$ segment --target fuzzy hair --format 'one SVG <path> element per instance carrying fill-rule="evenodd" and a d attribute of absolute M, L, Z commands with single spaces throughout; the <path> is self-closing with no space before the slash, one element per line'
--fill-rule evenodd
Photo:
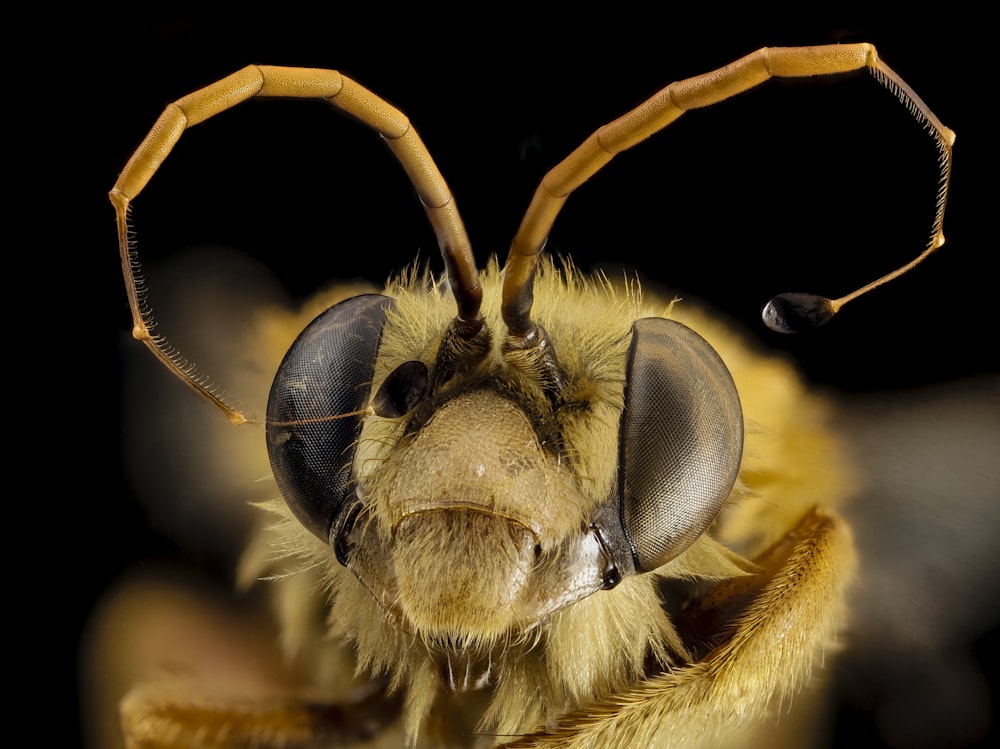
<path fill-rule="evenodd" d="M 644 301 L 637 284 L 582 277 L 573 267 L 542 258 L 536 280 L 534 319 L 548 330 L 568 379 L 569 397 L 587 405 L 579 414 L 568 413 L 560 422 L 581 491 L 596 504 L 607 495 L 617 471 L 617 428 L 623 401 L 624 369 L 632 321 L 643 316 L 671 316 L 694 328 L 714 346 L 730 368 L 742 398 L 747 425 L 746 453 L 735 490 L 711 532 L 655 573 L 633 577 L 558 612 L 531 631 L 488 641 L 497 679 L 477 730 L 504 737 L 551 729 L 564 740 L 568 717 L 598 732 L 617 729 L 632 708 L 647 701 L 668 728 L 685 719 L 704 725 L 698 694 L 707 690 L 739 712 L 758 714 L 802 683 L 840 619 L 838 605 L 850 568 L 816 595 L 825 612 L 818 625 L 804 627 L 806 642 L 788 644 L 796 653 L 768 653 L 766 613 L 747 612 L 748 627 L 766 675 L 751 683 L 769 686 L 749 703 L 735 679 L 744 675 L 724 653 L 717 666 L 689 662 L 692 656 L 664 609 L 658 580 L 736 580 L 758 570 L 747 558 L 762 555 L 816 504 L 834 504 L 849 491 L 850 479 L 839 445 L 826 429 L 823 402 L 805 393 L 788 364 L 751 353 L 726 327 L 694 310 L 660 300 Z M 356 678 L 387 676 L 391 690 L 405 691 L 405 729 L 415 742 L 442 697 L 441 681 L 425 641 L 400 626 L 349 571 L 337 563 L 330 548 L 299 525 L 281 500 L 266 505 L 274 520 L 263 529 L 242 560 L 241 579 L 273 577 L 286 655 L 299 662 L 326 651 L 331 638 L 353 648 Z M 396 299 L 383 336 L 372 388 L 404 360 L 420 359 L 430 364 L 455 307 L 447 287 L 414 269 L 389 284 L 386 293 Z M 375 484 L 403 434 L 400 421 L 376 418 L 366 421 L 355 457 L 356 480 Z M 499 315 L 502 273 L 494 260 L 482 275 L 484 313 L 493 336 L 494 361 L 504 327 Z M 325 600 L 325 627 L 296 613 L 305 589 Z M 850 543 L 833 520 L 836 554 L 850 560 Z M 830 565 L 821 554 L 809 563 L 826 574 Z M 790 669 L 791 676 L 776 687 L 775 669 Z M 629 735 L 643 743 L 649 736 L 635 727 Z"/>

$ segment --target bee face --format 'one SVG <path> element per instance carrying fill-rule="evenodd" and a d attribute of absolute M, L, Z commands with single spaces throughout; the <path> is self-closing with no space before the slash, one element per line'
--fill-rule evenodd
<path fill-rule="evenodd" d="M 443 338 L 424 322 L 448 317 L 427 311 L 447 301 L 414 288 L 396 287 L 392 296 L 369 295 L 345 301 L 318 317 L 297 340 L 278 371 L 268 409 L 268 443 L 275 475 L 290 508 L 307 529 L 337 550 L 340 561 L 381 597 L 412 602 L 433 618 L 448 615 L 463 621 L 458 604 L 504 616 L 479 634 L 460 623 L 458 631 L 429 631 L 431 637 L 465 642 L 521 635 L 558 610 L 637 571 L 656 569 L 681 553 L 702 534 L 733 490 L 742 453 L 743 417 L 732 376 L 712 348 L 686 326 L 642 314 L 637 299 L 617 298 L 609 284 L 603 295 L 583 291 L 584 280 L 573 279 L 578 292 L 600 300 L 606 325 L 596 326 L 568 305 L 549 308 L 550 345 L 574 352 L 560 360 L 557 391 L 521 350 L 491 344 L 465 371 L 440 373 L 455 356 L 450 338 Z M 483 557 L 493 521 L 505 527 L 494 535 L 512 540 L 495 551 L 512 567 L 496 576 L 500 588 L 474 585 L 480 569 L 494 566 Z M 451 601 L 423 588 L 424 583 L 454 578 L 463 598 Z M 491 298 L 499 299 L 500 277 L 496 268 L 483 278 Z M 436 549 L 468 547 L 456 556 L 422 550 L 431 538 Z M 455 579 L 465 565 L 451 565 L 451 556 L 468 561 L 468 581 Z M 443 566 L 433 570 L 417 563 L 425 555 Z M 496 314 L 489 327 L 502 324 Z M 372 401 L 374 414 L 362 410 Z"/>
<path fill-rule="evenodd" d="M 364 414 L 337 448 L 322 447 L 318 453 L 346 455 L 330 476 L 344 476 L 342 504 L 311 503 L 316 474 L 295 461 L 325 436 L 313 426 L 344 427 L 345 420 L 271 417 L 268 429 L 274 472 L 285 498 L 268 504 L 278 524 L 261 532 L 260 544 L 301 560 L 299 575 L 313 580 L 309 589 L 334 590 L 328 619 L 333 632 L 351 644 L 363 664 L 427 700 L 409 730 L 432 723 L 450 691 L 493 695 L 486 733 L 522 733 L 545 713 L 565 710 L 577 694 L 612 696 L 653 669 L 667 670 L 724 641 L 721 633 L 729 619 L 717 602 L 689 603 L 700 631 L 688 641 L 675 628 L 696 625 L 665 615 L 662 584 L 669 578 L 745 579 L 758 568 L 703 532 L 710 523 L 731 528 L 733 544 L 756 559 L 809 511 L 801 502 L 781 504 L 782 522 L 739 520 L 740 511 L 730 507 L 724 524 L 717 507 L 699 515 L 670 505 L 678 495 L 692 507 L 708 482 L 683 483 L 707 462 L 690 430 L 693 395 L 672 396 L 687 409 L 670 408 L 670 399 L 644 383 L 696 389 L 710 414 L 740 387 L 777 378 L 796 393 L 794 410 L 785 413 L 799 438 L 808 433 L 812 448 L 799 451 L 800 465 L 811 465 L 826 494 L 843 495 L 850 477 L 834 438 L 820 429 L 822 407 L 796 386 L 790 370 L 771 360 L 754 358 L 731 372 L 717 369 L 718 361 L 748 356 L 739 341 L 719 326 L 690 312 L 666 321 L 664 300 L 545 263 L 537 282 L 538 316 L 555 345 L 576 352 L 559 358 L 568 382 L 563 399 L 554 404 L 535 379 L 505 361 L 502 343 L 495 342 L 474 369 L 429 392 L 404 415 Z M 369 404 L 407 361 L 436 362 L 441 336 L 432 332 L 449 320 L 449 300 L 423 278 L 409 278 L 389 286 L 384 297 L 353 297 L 341 311 L 356 321 L 354 306 L 378 309 L 381 341 L 358 401 Z M 666 456 L 686 455 L 664 435 L 639 440 L 632 449 L 623 446 L 636 431 L 664 429 L 682 425 L 697 454 L 685 472 L 661 460 L 681 480 L 665 481 L 672 491 L 644 492 L 645 474 L 623 471 L 623 451 L 648 452 L 642 466 L 656 465 L 657 445 L 671 445 Z M 699 372 L 696 385 L 641 360 L 635 349 L 651 340 L 657 357 L 665 339 L 697 351 L 684 369 Z M 755 490 L 758 453 L 775 449 L 773 441 L 751 433 L 752 454 L 740 485 L 723 490 L 732 505 Z M 715 429 L 742 445 L 743 419 L 738 398 L 720 412 L 737 414 L 738 422 L 694 418 L 704 435 Z M 287 561 L 269 553 L 243 567 L 252 579 L 285 574 Z M 483 273 L 484 307 L 501 296 L 502 275 L 495 266 Z M 842 574 L 850 576 L 850 545 L 840 522 L 832 522 Z M 279 368 L 271 403 L 300 344 L 312 352 L 313 332 L 308 327 Z M 659 398 L 664 407 L 653 414 L 638 404 L 627 419 L 629 390 Z M 299 373 L 288 380 L 300 403 L 315 404 Z M 598 325 L 566 300 L 580 300 L 606 324 Z M 335 306 L 312 323 L 321 330 L 340 314 Z M 814 620 L 816 626 L 833 626 L 835 605 Z M 754 537 L 737 529 L 742 522 L 771 529 Z M 523 708 L 526 688 L 533 694 L 530 715 Z M 315 646 L 299 641 L 294 650 L 310 652 Z M 324 367 L 324 374 L 339 380 L 337 367 Z M 280 577 L 272 586 L 302 585 Z M 369 336 L 343 336 L 349 346 Z M 713 338 L 712 348 L 690 325 Z M 650 524 L 668 530 L 650 537 Z M 636 367 L 654 370 L 634 378 Z M 354 403 L 340 412 L 358 413 Z"/>
<path fill-rule="evenodd" d="M 481 273 L 451 269 L 460 253 L 447 254 L 449 286 L 410 273 L 376 295 L 339 302 L 307 326 L 277 368 L 264 428 L 272 473 L 281 495 L 241 564 L 243 577 L 275 576 L 287 653 L 316 655 L 330 634 L 343 642 L 358 671 L 374 677 L 388 674 L 389 692 L 407 696 L 400 723 L 411 740 L 454 741 L 444 714 L 454 706 L 445 693 L 474 693 L 485 698 L 471 729 L 481 737 L 519 735 L 524 745 L 608 738 L 611 725 L 623 746 L 663 740 L 668 726 L 690 722 L 690 734 L 670 729 L 673 738 L 702 740 L 737 713 L 759 715 L 773 699 L 797 690 L 840 621 L 843 590 L 852 576 L 851 536 L 832 508 L 847 494 L 851 472 L 823 419 L 824 404 L 805 393 L 786 366 L 752 354 L 717 322 L 616 282 L 589 280 L 542 259 L 511 292 L 504 273 L 494 265 Z M 301 590 L 321 591 L 323 632 L 294 624 L 287 608 L 304 610 Z M 435 204 L 426 202 L 435 227 L 451 220 Z M 775 478 L 772 466 L 790 464 L 798 468 Z M 132 731 L 147 719 L 130 712 Z M 746 698 L 747 683 L 764 695 Z"/>

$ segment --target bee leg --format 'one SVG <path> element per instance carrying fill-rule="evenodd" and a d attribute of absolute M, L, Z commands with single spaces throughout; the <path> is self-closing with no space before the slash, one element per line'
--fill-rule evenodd
<path fill-rule="evenodd" d="M 704 596 L 690 601 L 681 614 L 680 630 L 687 631 L 698 625 L 712 626 L 715 645 L 694 662 L 653 676 L 605 700 L 590 703 L 561 717 L 554 729 L 521 738 L 509 747 L 656 746 L 720 745 L 720 738 L 763 717 L 775 704 L 790 697 L 804 685 L 826 648 L 831 646 L 845 616 L 844 599 L 857 562 L 848 525 L 835 514 L 813 508 L 781 540 L 753 561 L 762 569 L 757 575 L 721 583 Z"/>
<path fill-rule="evenodd" d="M 159 574 L 145 574 L 120 586 L 97 610 L 85 637 L 83 679 L 89 744 L 107 749 L 124 746 L 128 749 L 222 749 L 230 747 L 352 746 L 385 733 L 399 732 L 399 746 L 405 741 L 401 724 L 402 698 L 387 695 L 384 681 L 355 682 L 352 664 L 331 677 L 337 691 L 310 687 L 310 677 L 299 672 L 282 657 L 273 625 L 244 599 L 216 586 L 202 586 Z"/>
<path fill-rule="evenodd" d="M 401 699 L 387 699 L 383 689 L 375 689 L 356 702 L 339 704 L 292 698 L 247 702 L 208 698 L 198 698 L 161 689 L 140 687 L 128 694 L 122 702 L 122 726 L 128 749 L 238 749 L 251 746 L 263 749 L 296 746 L 346 747 L 369 741 L 380 733 L 399 716 Z"/>

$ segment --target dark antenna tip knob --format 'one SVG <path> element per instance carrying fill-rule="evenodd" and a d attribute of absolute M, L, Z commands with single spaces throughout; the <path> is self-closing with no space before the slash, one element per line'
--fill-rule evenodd
<path fill-rule="evenodd" d="M 837 310 L 832 301 L 825 297 L 804 293 L 784 293 L 773 297 L 765 306 L 762 312 L 763 322 L 773 331 L 783 333 L 795 333 L 819 327 L 833 318 Z"/>

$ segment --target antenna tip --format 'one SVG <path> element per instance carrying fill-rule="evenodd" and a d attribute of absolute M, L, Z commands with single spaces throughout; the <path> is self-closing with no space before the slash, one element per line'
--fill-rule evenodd
<path fill-rule="evenodd" d="M 782 333 L 795 333 L 821 326 L 832 319 L 837 310 L 832 301 L 824 297 L 812 294 L 800 293 L 785 293 L 773 297 L 765 306 L 762 312 L 762 320 L 771 330 Z"/>

